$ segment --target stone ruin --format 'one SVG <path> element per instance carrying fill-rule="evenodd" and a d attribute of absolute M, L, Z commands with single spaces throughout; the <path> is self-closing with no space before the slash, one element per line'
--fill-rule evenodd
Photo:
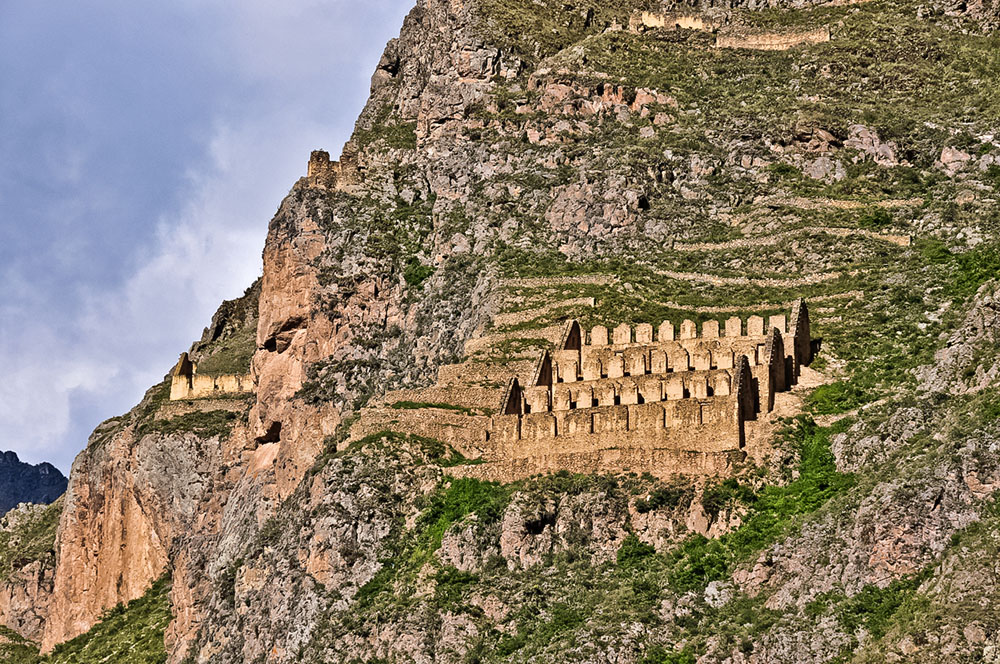
<path fill-rule="evenodd" d="M 811 30 L 768 32 L 732 31 L 724 34 L 720 33 L 717 37 L 716 48 L 728 48 L 773 51 L 781 51 L 802 45 L 813 45 L 825 43 L 831 41 L 831 33 L 829 28 L 825 26 Z"/>
<path fill-rule="evenodd" d="M 183 352 L 171 373 L 170 401 L 201 399 L 230 395 L 250 393 L 256 389 L 251 375 L 247 374 L 243 375 L 233 374 L 217 375 L 197 374 L 196 364 L 190 360 L 188 353 Z"/>
<path fill-rule="evenodd" d="M 727 24 L 725 15 L 713 16 L 702 13 L 667 11 L 660 12 L 654 11 L 636 11 L 630 16 L 629 25 L 629 31 L 637 33 L 657 29 L 683 29 L 714 33 Z"/>
<path fill-rule="evenodd" d="M 306 180 L 309 186 L 318 187 L 342 191 L 351 191 L 361 182 L 360 171 L 353 155 L 343 154 L 340 161 L 333 161 L 326 150 L 317 150 L 310 153 Z"/>
<path fill-rule="evenodd" d="M 723 325 L 710 319 L 700 327 L 686 319 L 677 330 L 669 320 L 660 324 L 620 325 L 611 330 L 599 325 L 586 332 L 575 319 L 567 322 L 553 350 L 541 351 L 535 361 L 512 367 L 502 389 L 481 387 L 502 375 L 497 366 L 481 374 L 490 380 L 475 382 L 471 364 L 442 367 L 435 387 L 386 395 L 381 406 L 365 409 L 352 432 L 352 439 L 387 429 L 439 438 L 479 464 L 449 469 L 459 474 L 507 482 L 537 473 L 567 470 L 574 472 L 648 472 L 661 477 L 677 474 L 725 474 L 746 455 L 747 425 L 774 408 L 775 394 L 789 390 L 796 382 L 801 368 L 813 359 L 807 305 L 800 299 L 788 315 L 728 319 Z M 407 411 L 391 409 L 392 400 L 402 397 L 415 402 L 465 401 L 470 405 L 488 403 L 491 394 L 494 401 L 491 415 L 464 414 L 431 408 Z"/>
<path fill-rule="evenodd" d="M 733 18 L 728 12 L 716 11 L 702 13 L 669 11 L 636 11 L 630 16 L 629 31 L 639 33 L 651 30 L 688 30 L 716 34 L 716 47 L 755 50 L 785 50 L 801 45 L 813 45 L 829 42 L 831 38 L 830 29 L 825 26 L 809 30 L 760 31 L 749 30 L 733 23 Z"/>

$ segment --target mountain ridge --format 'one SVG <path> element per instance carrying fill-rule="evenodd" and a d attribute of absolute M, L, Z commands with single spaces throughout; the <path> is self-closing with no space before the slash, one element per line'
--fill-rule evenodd
<path fill-rule="evenodd" d="M 52 503 L 64 493 L 68 480 L 56 467 L 46 461 L 33 465 L 21 461 L 16 453 L 12 451 L 0 452 L 0 513 L 5 513 L 22 503 L 47 504 Z"/>

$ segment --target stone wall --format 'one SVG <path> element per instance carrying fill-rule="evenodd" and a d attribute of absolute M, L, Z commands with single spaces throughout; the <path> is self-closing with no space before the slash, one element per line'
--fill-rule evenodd
<path fill-rule="evenodd" d="M 722 26 L 723 22 L 719 19 L 702 14 L 690 13 L 668 12 L 640 11 L 635 13 L 630 17 L 629 26 L 630 31 L 637 32 L 653 29 L 687 29 L 708 32 L 714 32 Z"/>
<path fill-rule="evenodd" d="M 448 444 L 464 455 L 470 458 L 481 458 L 488 449 L 487 432 L 490 418 L 483 416 L 471 416 L 458 411 L 436 408 L 406 409 L 378 408 L 366 408 L 361 411 L 360 419 L 352 425 L 350 432 L 350 440 L 356 440 L 385 431 L 391 431 L 434 439 Z"/>
<path fill-rule="evenodd" d="M 831 37 L 829 28 L 823 27 L 808 31 L 784 32 L 742 33 L 735 32 L 719 34 L 716 41 L 716 48 L 736 48 L 756 50 L 786 50 L 801 45 L 809 45 L 829 42 Z"/>
<path fill-rule="evenodd" d="M 575 452 L 565 453 L 557 450 L 541 455 L 499 460 L 481 464 L 449 467 L 449 474 L 458 477 L 471 477 L 489 481 L 512 482 L 538 474 L 562 471 L 585 474 L 597 473 L 648 472 L 660 478 L 678 474 L 700 476 L 725 476 L 732 473 L 734 465 L 747 457 L 742 451 L 713 452 L 681 451 L 671 449 L 639 448 L 621 448 L 615 447 L 591 452 Z"/>

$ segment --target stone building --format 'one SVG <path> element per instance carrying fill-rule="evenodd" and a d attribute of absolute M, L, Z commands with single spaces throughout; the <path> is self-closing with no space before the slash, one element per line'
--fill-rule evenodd
<path fill-rule="evenodd" d="M 204 374 L 197 374 L 196 364 L 190 360 L 188 353 L 183 352 L 171 373 L 170 401 L 178 400 L 201 399 L 230 394 L 250 393 L 254 391 L 254 385 L 252 377 L 248 374 L 241 375 L 235 374 L 212 375 Z"/>
<path fill-rule="evenodd" d="M 723 474 L 745 455 L 747 423 L 772 410 L 776 394 L 794 386 L 801 368 L 813 359 L 807 306 L 800 299 L 788 315 L 704 322 L 700 328 L 687 319 L 677 329 L 669 320 L 660 324 L 620 325 L 612 329 L 600 325 L 585 331 L 576 320 L 567 321 L 553 349 L 541 351 L 533 363 L 511 368 L 503 389 L 489 390 L 469 378 L 476 372 L 463 372 L 460 365 L 442 368 L 436 387 L 385 395 L 382 407 L 366 408 L 353 433 L 360 437 L 386 428 L 442 439 L 468 457 L 484 462 L 455 472 L 492 479 L 510 480 L 536 473 L 563 470 L 578 472 L 608 472 L 628 470 L 664 476 L 674 474 Z M 492 415 L 459 414 L 432 407 L 405 413 L 391 408 L 394 398 L 427 403 L 469 400 L 469 405 L 488 403 L 492 392 Z"/>

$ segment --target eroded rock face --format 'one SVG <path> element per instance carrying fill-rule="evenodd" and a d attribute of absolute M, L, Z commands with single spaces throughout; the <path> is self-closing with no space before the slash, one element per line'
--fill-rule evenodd
<path fill-rule="evenodd" d="M 286 496 L 295 486 L 320 449 L 324 437 L 333 433 L 339 421 L 338 413 L 331 407 L 310 407 L 292 400 L 305 381 L 307 364 L 329 356 L 338 343 L 337 330 L 328 318 L 315 310 L 315 303 L 320 294 L 315 263 L 325 246 L 322 234 L 314 219 L 290 197 L 283 205 L 271 227 L 264 253 L 264 267 L 257 338 L 258 350 L 253 359 L 253 370 L 257 385 L 256 402 L 250 416 L 255 440 L 261 443 L 278 443 L 275 469 L 279 495 Z"/>
<path fill-rule="evenodd" d="M 5 538 L 5 544 L 31 554 L 30 559 L 6 561 L 9 566 L 0 582 L 0 614 L 4 626 L 31 640 L 40 640 L 48 613 L 53 591 L 55 556 L 51 548 L 55 539 L 54 526 L 61 508 L 61 500 L 50 506 L 23 503 L 8 512 L 0 521 L 0 532 Z"/>
<path fill-rule="evenodd" d="M 218 440 L 208 442 L 193 435 L 139 435 L 131 426 L 102 441 L 92 439 L 91 445 L 74 463 L 59 530 L 53 595 L 41 645 L 46 650 L 89 629 L 107 608 L 142 596 L 153 581 L 167 570 L 171 543 L 197 521 L 199 503 L 212 488 L 210 481 L 219 460 Z"/>
<path fill-rule="evenodd" d="M 1000 291 L 994 291 L 991 284 L 982 288 L 978 294 L 973 307 L 966 316 L 962 326 L 950 336 L 944 348 L 936 352 L 934 364 L 920 368 L 917 372 L 921 390 L 933 393 L 948 393 L 955 395 L 978 392 L 997 383 L 1000 378 L 1000 364 L 981 361 L 984 356 L 981 350 L 995 345 L 1000 339 Z"/>

